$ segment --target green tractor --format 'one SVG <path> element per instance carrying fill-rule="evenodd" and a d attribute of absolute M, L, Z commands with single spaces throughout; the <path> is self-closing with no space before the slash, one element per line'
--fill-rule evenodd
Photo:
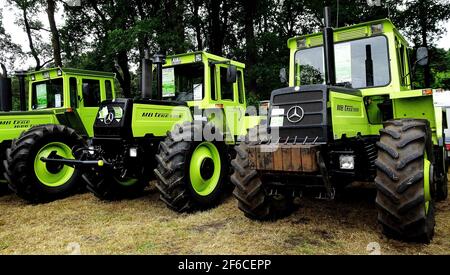
<path fill-rule="evenodd" d="M 1 108 L 0 113 L 0 155 L 2 179 L 0 183 L 4 191 L 8 185 L 21 198 L 34 203 L 46 202 L 65 197 L 81 189 L 85 186 L 80 174 L 72 168 L 43 163 L 39 158 L 57 155 L 70 158 L 72 154 L 72 148 L 76 146 L 83 146 L 88 138 L 93 136 L 93 124 L 101 101 L 115 98 L 114 79 L 114 74 L 110 73 L 66 68 L 54 68 L 33 72 L 17 72 L 19 87 L 20 111 L 12 111 L 12 98 L 11 79 L 7 77 L 5 69 L 0 81 Z M 26 100 L 26 85 L 28 85 L 28 100 Z"/>
<path fill-rule="evenodd" d="M 246 102 L 244 86 L 244 64 L 204 52 L 196 52 L 166 57 L 161 55 L 143 58 L 141 85 L 142 95 L 141 99 L 124 99 L 108 100 L 101 103 L 94 125 L 94 135 L 91 145 L 80 149 L 83 154 L 74 154 L 75 160 L 58 154 L 40 160 L 48 164 L 68 166 L 82 172 L 90 190 L 101 200 L 114 200 L 139 196 L 155 174 L 157 179 L 156 187 L 160 192 L 160 198 L 172 209 L 179 212 L 185 212 L 213 207 L 219 202 L 229 182 L 230 170 L 229 164 L 233 156 L 231 148 L 235 143 L 237 136 L 246 134 L 247 129 L 259 124 L 260 118 L 256 116 L 250 116 L 246 109 Z"/>
<path fill-rule="evenodd" d="M 443 109 L 433 105 L 433 94 L 441 91 L 412 89 L 407 42 L 388 19 L 334 29 L 330 27 L 329 9 L 325 9 L 325 28 L 322 34 L 310 34 L 289 39 L 290 57 L 289 87 L 273 91 L 271 95 L 268 124 L 249 131 L 245 141 L 236 147 L 237 154 L 232 163 L 234 173 L 231 178 L 235 186 L 234 194 L 238 201 L 238 207 L 250 218 L 260 220 L 276 219 L 289 214 L 298 198 L 305 193 L 320 194 L 319 198 L 333 199 L 335 195 L 354 181 L 373 182 L 377 190 L 376 203 L 378 209 L 378 219 L 385 235 L 404 240 L 429 242 L 433 237 L 435 221 L 435 201 L 447 199 L 447 155 L 444 148 L 443 123 Z M 417 52 L 416 66 L 429 62 L 426 48 L 420 48 Z"/>

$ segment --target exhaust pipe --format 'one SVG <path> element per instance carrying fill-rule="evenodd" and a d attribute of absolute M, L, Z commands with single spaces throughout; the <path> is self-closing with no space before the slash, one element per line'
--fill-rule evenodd
<path fill-rule="evenodd" d="M 334 46 L 334 32 L 332 27 L 331 14 L 331 9 L 327 6 L 324 10 L 324 20 L 325 26 L 323 31 L 324 51 L 325 65 L 325 69 L 326 85 L 336 85 L 335 59 Z"/>
<path fill-rule="evenodd" d="M 25 111 L 27 110 L 26 101 L 26 94 L 25 79 L 27 72 L 25 71 L 16 71 L 16 76 L 18 77 L 19 83 L 19 93 L 20 105 L 20 109 L 21 111 Z"/>
<path fill-rule="evenodd" d="M 162 100 L 162 66 L 166 63 L 166 59 L 165 55 L 159 54 L 154 55 L 153 58 L 150 59 L 146 50 L 144 59 L 142 61 L 142 70 L 141 81 L 142 99 L 152 99 L 153 97 L 152 85 L 153 77 L 153 65 L 156 65 L 156 98 L 154 99 Z"/>
<path fill-rule="evenodd" d="M 5 112 L 13 110 L 12 109 L 12 95 L 11 80 L 8 76 L 6 68 L 3 64 L 0 63 L 1 69 L 2 67 L 2 72 L 0 72 L 0 111 L 5 111 Z"/>
<path fill-rule="evenodd" d="M 148 52 L 146 49 L 145 53 L 145 57 L 142 59 L 141 80 L 141 86 L 142 98 L 145 99 L 151 99 L 152 97 L 152 80 L 153 76 L 152 69 L 152 60 L 148 58 L 150 57 L 148 56 Z"/>
<path fill-rule="evenodd" d="M 155 54 L 153 58 L 153 64 L 157 65 L 156 66 L 156 83 L 157 95 L 157 99 L 160 100 L 162 99 L 162 74 L 163 66 L 166 62 L 166 56 L 162 54 Z"/>

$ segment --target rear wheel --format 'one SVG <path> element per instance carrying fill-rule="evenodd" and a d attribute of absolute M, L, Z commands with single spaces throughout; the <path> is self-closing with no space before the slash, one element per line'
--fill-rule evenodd
<path fill-rule="evenodd" d="M 30 128 L 14 141 L 6 153 L 7 157 L 4 162 L 5 170 L 5 177 L 9 183 L 9 187 L 20 197 L 31 202 L 37 203 L 50 201 L 66 197 L 70 195 L 84 187 L 84 183 L 80 178 L 80 172 L 68 166 L 45 163 L 41 161 L 41 157 L 59 157 L 73 159 L 72 148 L 78 146 L 82 146 L 84 142 L 82 138 L 72 129 L 62 125 L 43 125 Z"/>
<path fill-rule="evenodd" d="M 248 137 L 246 141 L 242 141 L 241 144 L 235 147 L 236 153 L 236 158 L 231 163 L 234 169 L 234 173 L 231 177 L 231 181 L 235 186 L 233 194 L 238 202 L 238 208 L 249 218 L 257 220 L 275 220 L 286 216 L 292 212 L 295 208 L 293 197 L 286 193 L 280 190 L 276 190 L 265 188 L 260 176 L 257 171 L 251 168 L 248 157 Z"/>
<path fill-rule="evenodd" d="M 107 200 L 111 201 L 115 200 L 136 198 L 142 196 L 144 192 L 144 189 L 148 186 L 149 182 L 145 177 L 135 178 L 127 177 L 123 178 L 114 174 L 114 171 L 106 171 L 103 173 L 96 174 L 92 173 L 85 173 L 83 177 L 87 183 L 87 189 L 93 193 L 96 197 L 102 200 Z"/>
<path fill-rule="evenodd" d="M 170 208 L 178 212 L 190 212 L 196 210 L 201 210 L 210 208 L 219 204 L 225 192 L 225 188 L 228 182 L 229 171 L 228 158 L 228 147 L 221 141 L 195 141 L 193 137 L 194 132 L 199 131 L 203 132 L 203 127 L 210 127 L 209 131 L 213 133 L 217 131 L 212 124 L 206 124 L 186 123 L 169 133 L 166 139 L 160 143 L 159 150 L 156 158 L 158 165 L 155 171 L 158 180 L 156 186 L 160 192 L 160 198 Z"/>
<path fill-rule="evenodd" d="M 378 144 L 379 151 L 376 163 L 377 169 L 377 175 L 375 182 L 377 189 L 376 202 L 378 206 L 378 219 L 382 226 L 384 234 L 390 237 L 411 241 L 430 242 L 433 238 L 435 222 L 433 190 L 433 165 L 428 156 L 432 156 L 431 133 L 428 121 L 424 120 L 405 119 L 401 120 L 392 120 L 385 123 L 384 128 L 381 132 L 381 138 Z"/>

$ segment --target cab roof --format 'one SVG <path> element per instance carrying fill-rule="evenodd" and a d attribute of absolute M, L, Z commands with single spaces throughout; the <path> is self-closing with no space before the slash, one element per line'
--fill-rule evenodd
<path fill-rule="evenodd" d="M 381 33 L 389 32 L 391 29 L 404 44 L 408 44 L 407 40 L 400 33 L 396 28 L 390 19 L 384 18 L 385 19 L 380 19 L 372 21 L 355 24 L 334 29 L 335 37 L 335 42 L 342 41 L 350 40 L 354 38 L 359 35 L 359 37 L 365 37 L 373 34 L 372 33 L 371 26 L 376 25 L 382 24 L 384 28 Z M 318 33 L 307 34 L 294 37 L 288 40 L 288 46 L 294 41 L 309 38 L 315 38 L 319 36 L 322 36 L 322 32 L 316 32 Z M 338 38 L 341 33 L 342 39 L 336 40 L 336 35 Z M 350 33 L 353 31 L 353 37 Z M 342 35 L 344 34 L 350 34 L 350 35 Z"/>
<path fill-rule="evenodd" d="M 56 68 L 41 69 L 43 70 L 26 72 L 27 77 L 28 76 L 41 73 L 47 72 L 51 72 L 59 70 L 66 74 L 76 75 L 80 75 L 98 77 L 102 77 L 115 78 L 115 73 L 98 71 L 92 70 L 77 69 L 73 68 L 69 68 L 55 67 Z"/>
<path fill-rule="evenodd" d="M 178 54 L 168 56 L 165 58 L 169 61 L 167 65 L 171 64 L 170 60 L 174 58 L 189 57 L 196 57 L 194 56 L 201 54 L 204 58 L 205 56 L 208 60 L 221 61 L 230 61 L 230 64 L 240 68 L 245 68 L 245 64 L 231 59 L 226 58 L 203 51 L 197 51 L 193 52 Z"/>

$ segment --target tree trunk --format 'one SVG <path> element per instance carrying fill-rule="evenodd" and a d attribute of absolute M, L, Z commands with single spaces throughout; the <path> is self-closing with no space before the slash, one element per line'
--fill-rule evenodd
<path fill-rule="evenodd" d="M 427 33 L 428 31 L 427 20 L 426 16 L 429 16 L 428 8 L 426 3 L 425 2 L 427 1 L 420 0 L 420 10 L 419 14 L 421 30 L 422 46 L 428 48 L 428 40 Z M 425 88 L 427 88 L 431 87 L 431 70 L 429 64 L 428 64 L 423 67 L 424 69 L 424 82 Z"/>
<path fill-rule="evenodd" d="M 173 16 L 174 20 L 174 25 L 175 33 L 177 37 L 177 41 L 181 41 L 184 43 L 181 43 L 174 49 L 176 53 L 181 53 L 186 51 L 184 42 L 185 40 L 185 34 L 184 13 L 184 0 L 177 0 L 175 3 L 175 7 Z"/>
<path fill-rule="evenodd" d="M 257 3 L 249 1 L 242 1 L 244 13 L 244 28 L 246 44 L 246 63 L 250 69 L 250 70 L 257 61 L 257 47 L 255 39 L 254 27 L 254 19 L 256 15 L 257 7 Z M 256 91 L 256 81 L 255 77 L 249 74 L 248 81 L 249 81 L 248 85 L 250 91 L 252 92 Z"/>
<path fill-rule="evenodd" d="M 128 61 L 128 53 L 125 51 L 119 51 L 117 55 L 117 63 L 121 69 L 122 73 L 121 77 L 122 81 L 119 81 L 121 85 L 123 92 L 123 96 L 127 98 L 131 97 L 131 75 L 129 70 Z"/>
<path fill-rule="evenodd" d="M 50 29 L 52 36 L 52 42 L 53 54 L 55 66 L 57 66 L 62 67 L 61 48 L 60 41 L 59 32 L 56 26 L 55 19 L 55 9 L 56 7 L 55 0 L 47 0 L 47 12 L 50 28 Z"/>
<path fill-rule="evenodd" d="M 200 14 L 199 16 L 199 12 L 201 5 L 201 1 L 195 0 L 192 2 L 193 8 L 193 12 L 194 20 L 193 24 L 195 29 L 196 35 L 197 49 L 198 51 L 202 51 L 203 49 L 203 42 L 201 34 L 202 32 L 201 23 L 202 25 Z"/>
<path fill-rule="evenodd" d="M 209 37 L 208 42 L 209 40 L 209 49 L 211 53 L 218 55 L 222 55 L 223 39 L 224 33 L 222 33 L 222 30 L 220 16 L 220 8 L 222 1 L 214 0 L 209 0 L 209 20 L 210 24 L 209 29 L 210 27 Z"/>
<path fill-rule="evenodd" d="M 23 12 L 23 16 L 25 28 L 29 42 L 29 46 L 30 48 L 31 54 L 35 60 L 36 64 L 35 69 L 37 71 L 41 69 L 42 68 L 40 59 L 38 54 L 34 46 L 33 39 L 31 33 L 31 28 L 28 20 L 28 16 L 26 7 L 24 7 L 22 8 Z"/>

